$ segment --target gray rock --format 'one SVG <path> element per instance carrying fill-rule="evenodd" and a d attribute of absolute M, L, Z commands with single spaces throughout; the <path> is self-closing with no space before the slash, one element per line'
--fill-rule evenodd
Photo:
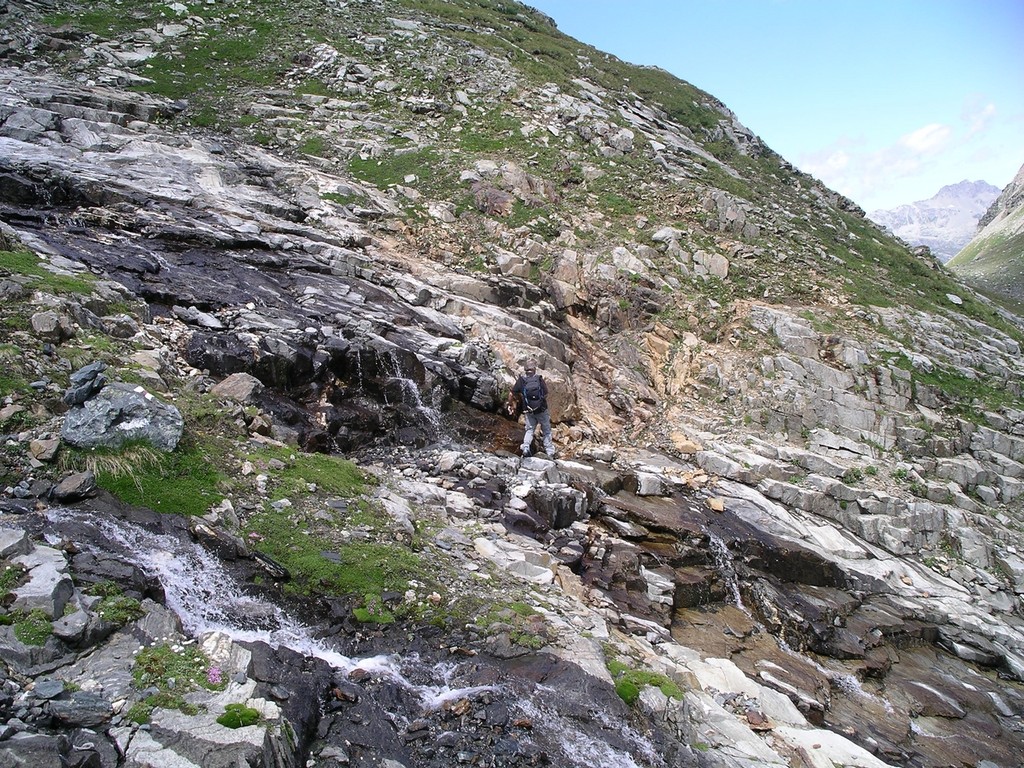
<path fill-rule="evenodd" d="M 36 697 L 42 699 L 53 699 L 60 695 L 64 692 L 64 683 L 60 680 L 40 680 L 35 683 L 33 692 Z"/>
<path fill-rule="evenodd" d="M 29 451 L 32 456 L 39 461 L 46 462 L 50 462 L 55 458 L 60 445 L 60 440 L 56 438 L 48 438 L 44 439 L 36 439 L 29 442 Z"/>
<path fill-rule="evenodd" d="M 75 335 L 75 330 L 69 317 L 50 310 L 33 314 L 30 321 L 33 332 L 38 336 L 46 340 L 58 343 L 71 338 Z"/>
<path fill-rule="evenodd" d="M 51 618 L 58 618 L 63 615 L 64 609 L 74 592 L 74 586 L 67 572 L 67 560 L 61 551 L 49 547 L 36 545 L 28 554 L 20 556 L 13 561 L 28 570 L 28 581 L 11 591 L 15 598 L 11 607 L 16 610 L 30 611 L 41 610 Z"/>
<path fill-rule="evenodd" d="M 53 635 L 69 645 L 76 646 L 84 639 L 89 626 L 90 620 L 89 614 L 83 610 L 77 610 L 53 622 Z"/>
<path fill-rule="evenodd" d="M 31 551 L 32 545 L 27 533 L 20 529 L 0 527 L 0 559 L 6 559 L 14 556 L 27 554 Z"/>
<path fill-rule="evenodd" d="M 68 698 L 50 700 L 45 707 L 46 711 L 60 723 L 66 727 L 77 728 L 81 727 L 90 728 L 99 726 L 111 719 L 113 715 L 113 709 L 111 703 L 101 695 L 84 691 L 74 691 Z"/>
<path fill-rule="evenodd" d="M 63 396 L 63 401 L 70 406 L 80 405 L 102 389 L 107 382 L 107 377 L 102 374 L 107 366 L 103 361 L 97 361 L 87 365 L 70 375 L 70 386 Z"/>
<path fill-rule="evenodd" d="M 218 319 L 209 313 L 203 312 L 192 306 L 187 308 L 176 306 L 173 309 L 173 314 L 184 322 L 205 328 L 219 330 L 224 328 L 223 323 Z"/>
<path fill-rule="evenodd" d="M 119 314 L 101 318 L 104 330 L 109 335 L 116 338 L 129 339 L 139 332 L 139 326 L 136 320 L 128 314 Z"/>
<path fill-rule="evenodd" d="M 264 389 L 262 382 L 252 375 L 245 373 L 234 373 L 216 385 L 211 390 L 211 394 L 217 397 L 228 399 L 244 404 L 252 402 Z"/>
<path fill-rule="evenodd" d="M 91 470 L 67 476 L 53 488 L 52 494 L 55 500 L 63 502 L 71 502 L 91 497 L 95 494 L 97 487 L 95 475 Z"/>
<path fill-rule="evenodd" d="M 0 743 L 0 765 L 21 768 L 65 768 L 68 764 L 65 758 L 70 754 L 70 743 L 65 735 L 53 736 L 40 734 L 20 733 Z"/>
<path fill-rule="evenodd" d="M 80 448 L 92 448 L 101 447 L 118 448 L 131 441 L 144 441 L 163 451 L 173 451 L 182 435 L 184 423 L 181 414 L 174 406 L 161 402 L 141 387 L 117 383 L 109 385 L 83 404 L 71 409 L 66 415 L 61 434 L 65 442 Z"/>

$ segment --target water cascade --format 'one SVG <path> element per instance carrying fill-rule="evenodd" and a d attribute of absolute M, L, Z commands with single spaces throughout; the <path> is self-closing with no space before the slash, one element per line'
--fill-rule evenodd
<path fill-rule="evenodd" d="M 71 523 L 78 529 L 92 528 L 109 543 L 107 550 L 117 552 L 160 581 L 164 589 L 166 606 L 179 616 L 187 633 L 195 637 L 210 632 L 221 632 L 237 642 L 263 642 L 275 648 L 285 647 L 303 655 L 321 659 L 345 674 L 357 669 L 376 675 L 387 677 L 416 693 L 425 710 L 435 709 L 454 699 L 472 696 L 491 687 L 452 688 L 445 681 L 452 677 L 451 665 L 439 665 L 431 671 L 430 679 L 443 681 L 439 684 L 412 684 L 408 678 L 420 660 L 417 656 L 401 657 L 396 654 L 351 658 L 337 651 L 322 639 L 315 637 L 312 630 L 269 601 L 245 594 L 217 556 L 191 541 L 167 534 L 154 533 L 130 522 L 97 517 L 71 510 L 51 509 L 48 514 L 52 522 Z"/>
<path fill-rule="evenodd" d="M 218 557 L 184 534 L 156 533 L 130 521 L 72 509 L 52 508 L 46 514 L 53 528 L 47 537 L 53 546 L 71 537 L 78 546 L 97 555 L 111 554 L 133 564 L 162 584 L 165 606 L 177 614 L 187 635 L 197 638 L 216 631 L 238 642 L 262 642 L 276 649 L 284 647 L 303 656 L 321 659 L 347 677 L 365 676 L 390 683 L 409 694 L 412 709 L 396 709 L 394 694 L 386 694 L 379 706 L 394 728 L 404 729 L 463 700 L 476 700 L 489 695 L 507 706 L 511 718 L 525 721 L 529 730 L 516 737 L 532 749 L 555 758 L 554 764 L 575 768 L 587 768 L 596 763 L 611 768 L 666 768 L 653 744 L 622 717 L 593 703 L 579 708 L 576 693 L 570 701 L 555 688 L 516 677 L 491 679 L 485 684 L 459 686 L 458 680 L 470 681 L 480 665 L 477 660 L 431 662 L 412 652 L 348 657 L 278 605 L 258 596 L 248 595 Z"/>
<path fill-rule="evenodd" d="M 707 531 L 709 542 L 709 549 L 714 559 L 717 572 L 722 576 L 731 595 L 735 606 L 746 613 L 749 613 L 743 604 L 739 586 L 739 580 L 735 570 L 732 556 L 725 541 L 714 533 Z"/>
<path fill-rule="evenodd" d="M 439 412 L 435 407 L 429 406 L 424 402 L 417 382 L 405 374 L 400 360 L 393 350 L 388 350 L 387 354 L 382 356 L 382 361 L 389 381 L 397 387 L 399 396 L 397 403 L 391 403 L 388 394 L 388 385 L 383 388 L 385 402 L 390 405 L 401 405 L 411 408 L 417 416 L 431 438 L 435 439 L 441 434 L 441 425 Z M 432 403 L 434 399 L 432 391 Z"/>

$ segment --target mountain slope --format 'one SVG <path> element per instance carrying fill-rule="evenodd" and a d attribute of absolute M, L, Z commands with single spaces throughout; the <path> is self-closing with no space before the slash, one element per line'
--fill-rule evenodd
<path fill-rule="evenodd" d="M 3 557 L 0 641 L 0 715 L 23 723 L 29 737 L 0 739 L 0 762 L 70 762 L 70 731 L 94 728 L 74 758 L 109 768 L 165 762 L 382 765 L 430 768 L 476 764 L 725 768 L 826 762 L 843 766 L 1009 764 L 1024 750 L 1017 713 L 1024 710 L 1024 627 L 1021 623 L 1024 388 L 1021 323 L 876 227 L 853 205 L 780 159 L 713 97 L 657 69 L 633 67 L 561 35 L 550 19 L 514 2 L 228 0 L 196 5 L 139 2 L 7 3 L 0 37 L 0 385 Z M 180 440 L 170 453 L 142 443 L 86 448 L 119 432 L 100 417 L 85 436 L 81 419 L 126 392 L 179 409 Z M 537 359 L 548 383 L 559 461 L 517 458 L 522 426 L 500 414 L 505 395 L 528 358 Z M 229 688 L 191 691 L 182 705 L 168 681 L 132 656 L 141 641 L 177 655 L 199 646 Z M 115 631 L 99 606 L 110 580 L 145 614 Z M 215 717 L 240 703 L 257 712 L 255 724 L 230 732 Z M 302 614 L 310 631 L 297 633 L 277 615 Z M 21 557 L 47 567 L 26 582 Z"/>
<path fill-rule="evenodd" d="M 999 195 L 999 189 L 982 181 L 972 182 L 965 180 L 957 184 L 945 186 L 931 198 L 887 210 L 876 210 L 868 214 L 870 219 L 911 245 L 923 245 L 929 247 L 940 261 L 947 262 L 954 256 L 971 240 L 977 229 L 978 222 Z"/>
<path fill-rule="evenodd" d="M 948 265 L 951 270 L 982 290 L 1018 302 L 1024 301 L 1024 166 L 1012 182 L 1005 188 L 980 221 L 978 230 L 974 237 Z"/>

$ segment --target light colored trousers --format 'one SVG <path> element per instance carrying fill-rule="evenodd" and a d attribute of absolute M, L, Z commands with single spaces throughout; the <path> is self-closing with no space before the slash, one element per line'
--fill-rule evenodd
<path fill-rule="evenodd" d="M 536 428 L 539 424 L 542 429 L 544 449 L 546 454 L 550 457 L 554 455 L 554 449 L 551 431 L 550 412 L 546 408 L 543 412 L 536 413 L 524 412 L 526 427 L 521 450 L 524 454 L 531 451 Z"/>

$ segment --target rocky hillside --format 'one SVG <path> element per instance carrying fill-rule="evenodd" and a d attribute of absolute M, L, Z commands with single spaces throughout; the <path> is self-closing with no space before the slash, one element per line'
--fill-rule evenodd
<path fill-rule="evenodd" d="M 949 264 L 950 269 L 980 290 L 1012 302 L 1019 307 L 1024 299 L 1024 166 L 1012 182 L 1004 189 L 979 222 L 978 229 L 973 239 Z"/>
<path fill-rule="evenodd" d="M 0 500 L 0 764 L 354 766 L 1014 766 L 1024 749 L 1022 498 L 1024 494 L 1022 323 L 874 225 L 852 203 L 796 171 L 711 96 L 659 70 L 633 67 L 560 34 L 553 21 L 515 2 L 426 0 L 161 3 L 6 2 L 0 9 L 0 265 L 2 493 Z M 537 358 L 549 385 L 558 459 L 517 457 L 522 427 L 500 411 L 525 359 Z"/>
<path fill-rule="evenodd" d="M 907 243 L 916 246 L 927 246 L 941 262 L 946 263 L 956 255 L 975 235 L 979 221 L 999 195 L 999 189 L 983 181 L 972 182 L 965 180 L 956 184 L 944 186 L 933 198 L 899 206 L 893 209 L 882 209 L 869 212 L 869 218 Z"/>

